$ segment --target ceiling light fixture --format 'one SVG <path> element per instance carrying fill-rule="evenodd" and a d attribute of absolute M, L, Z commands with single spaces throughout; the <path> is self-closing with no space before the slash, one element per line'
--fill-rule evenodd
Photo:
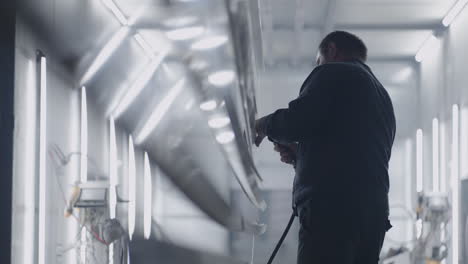
<path fill-rule="evenodd" d="M 445 27 L 449 27 L 453 21 L 454 21 L 458 14 L 462 13 L 461 12 L 468 3 L 468 0 L 458 0 L 449 11 L 442 21 L 442 23 Z"/>
<path fill-rule="evenodd" d="M 129 23 L 127 18 L 126 17 L 114 2 L 113 0 L 102 0 L 103 4 L 111 11 L 123 26 L 127 26 Z"/>
<path fill-rule="evenodd" d="M 196 26 L 192 27 L 188 27 L 177 29 L 171 30 L 167 32 L 166 31 L 166 36 L 171 40 L 177 41 L 182 40 L 187 40 L 192 39 L 199 36 L 204 32 L 204 28 L 200 26 Z"/>
<path fill-rule="evenodd" d="M 166 49 L 159 53 L 149 64 L 145 69 L 138 77 L 137 79 L 121 98 L 118 104 L 112 112 L 113 117 L 116 119 L 122 115 L 134 101 L 138 95 L 140 95 L 142 91 L 147 85 L 150 81 L 154 74 L 161 64 L 168 52 L 170 48 L 166 48 Z"/>
<path fill-rule="evenodd" d="M 155 52 L 154 50 L 143 37 L 140 33 L 136 33 L 134 36 L 135 39 L 140 46 L 143 50 L 144 51 L 146 56 L 151 59 L 155 57 Z"/>
<path fill-rule="evenodd" d="M 225 86 L 233 82 L 235 77 L 235 75 L 233 71 L 229 70 L 222 70 L 224 71 L 219 71 L 211 74 L 211 75 L 208 76 L 208 82 L 213 85 L 216 86 Z"/>
<path fill-rule="evenodd" d="M 136 143 L 141 144 L 159 124 L 162 119 L 169 109 L 174 102 L 177 97 L 182 91 L 185 84 L 185 79 L 182 79 L 175 84 L 170 90 L 167 94 L 157 106 L 141 130 L 136 138 Z"/>
<path fill-rule="evenodd" d="M 418 62 L 422 62 L 427 56 L 428 55 L 434 52 L 434 51 L 438 46 L 440 44 L 438 39 L 432 34 L 425 40 L 425 41 L 417 53 L 415 57 L 415 60 Z"/>
<path fill-rule="evenodd" d="M 92 79 L 93 77 L 107 61 L 112 55 L 120 46 L 123 42 L 129 32 L 129 27 L 123 27 L 118 30 L 103 48 L 98 54 L 95 59 L 85 73 L 81 79 L 80 82 L 81 85 L 84 85 Z"/>

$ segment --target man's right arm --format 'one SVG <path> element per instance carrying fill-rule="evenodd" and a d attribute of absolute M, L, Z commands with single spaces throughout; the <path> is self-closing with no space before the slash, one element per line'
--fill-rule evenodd
<path fill-rule="evenodd" d="M 271 138 L 278 143 L 287 144 L 306 140 L 315 131 L 324 125 L 327 121 L 330 113 L 335 104 L 337 96 L 339 96 L 340 84 L 339 78 L 340 72 L 336 70 L 336 67 L 332 67 L 325 65 L 320 67 L 314 74 L 311 79 L 298 98 L 290 102 L 288 108 L 280 109 L 269 115 L 262 118 L 257 121 L 257 131 Z"/>

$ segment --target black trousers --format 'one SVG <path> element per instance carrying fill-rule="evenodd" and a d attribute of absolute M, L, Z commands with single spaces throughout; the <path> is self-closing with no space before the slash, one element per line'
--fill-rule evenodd
<path fill-rule="evenodd" d="M 386 220 L 385 226 L 375 224 L 375 219 L 365 220 L 356 225 L 351 225 L 343 219 L 329 215 L 319 215 L 308 206 L 304 206 L 299 211 L 300 228 L 297 264 L 378 264 L 380 252 L 382 247 L 386 231 L 391 227 L 390 223 Z"/>

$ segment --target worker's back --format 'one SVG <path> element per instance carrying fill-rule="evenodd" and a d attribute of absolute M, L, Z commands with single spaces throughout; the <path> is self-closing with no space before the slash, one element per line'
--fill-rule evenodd
<path fill-rule="evenodd" d="M 357 61 L 342 63 L 330 63 L 317 67 L 308 78 L 301 89 L 301 95 L 306 94 L 311 98 L 315 96 L 323 98 L 319 103 L 326 109 L 324 117 L 317 128 L 307 137 L 299 143 L 294 190 L 294 202 L 299 205 L 306 203 L 317 215 L 318 224 L 331 224 L 347 227 L 358 223 L 362 225 L 366 219 L 373 223 L 385 225 L 388 215 L 388 196 L 389 186 L 388 165 L 395 133 L 395 119 L 391 101 L 387 92 L 365 64 Z"/>

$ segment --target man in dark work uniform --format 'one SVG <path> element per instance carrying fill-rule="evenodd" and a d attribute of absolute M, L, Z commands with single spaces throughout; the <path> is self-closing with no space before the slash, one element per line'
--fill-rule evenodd
<path fill-rule="evenodd" d="M 363 41 L 356 36 L 347 32 L 337 31 L 329 34 L 321 42 L 317 59 L 317 66 L 307 78 L 301 87 L 299 97 L 291 102 L 287 109 L 280 109 L 256 121 L 257 147 L 266 136 L 274 142 L 275 150 L 279 152 L 283 162 L 294 165 L 296 173 L 293 189 L 293 202 L 300 221 L 298 264 L 377 264 L 385 234 L 391 226 L 388 219 L 389 213 L 388 197 L 389 185 L 388 166 L 395 134 L 395 118 L 391 100 L 387 92 L 366 64 L 367 49 Z"/>

